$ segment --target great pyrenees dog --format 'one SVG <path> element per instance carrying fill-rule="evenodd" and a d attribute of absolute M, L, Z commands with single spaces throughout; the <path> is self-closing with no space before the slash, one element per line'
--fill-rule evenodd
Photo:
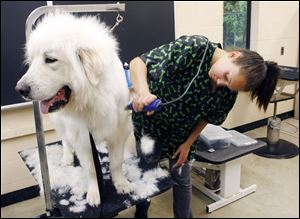
<path fill-rule="evenodd" d="M 42 113 L 50 113 L 57 132 L 60 136 L 64 145 L 62 161 L 64 165 L 72 164 L 74 150 L 87 175 L 88 184 L 86 201 L 92 206 L 100 205 L 100 199 L 89 137 L 89 131 L 93 135 L 96 144 L 106 141 L 108 147 L 111 177 L 115 187 L 118 193 L 129 193 L 133 190 L 133 186 L 125 177 L 122 172 L 123 155 L 125 142 L 132 132 L 132 123 L 128 112 L 124 110 L 129 101 L 130 96 L 122 64 L 118 56 L 118 42 L 105 24 L 99 21 L 96 17 L 88 16 L 77 17 L 69 13 L 55 12 L 47 15 L 39 22 L 26 43 L 25 50 L 26 63 L 30 68 L 17 83 L 16 89 L 25 99 L 34 100 L 39 100 Z"/>

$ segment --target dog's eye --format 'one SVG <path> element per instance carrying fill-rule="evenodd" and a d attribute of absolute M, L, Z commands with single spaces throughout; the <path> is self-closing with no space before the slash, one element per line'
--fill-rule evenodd
<path fill-rule="evenodd" d="M 53 58 L 45 58 L 45 63 L 53 63 L 57 61 L 57 59 Z"/>

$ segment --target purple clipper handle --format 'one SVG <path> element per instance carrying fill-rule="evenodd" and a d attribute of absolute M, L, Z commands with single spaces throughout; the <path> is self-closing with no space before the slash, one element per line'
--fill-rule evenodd
<path fill-rule="evenodd" d="M 161 103 L 162 103 L 160 99 L 157 99 L 155 100 L 148 105 L 146 107 L 145 105 L 142 111 L 144 112 L 153 111 L 158 111 L 160 110 L 162 106 Z M 128 110 L 133 110 L 132 103 L 128 104 L 130 105 L 127 105 L 125 109 Z"/>

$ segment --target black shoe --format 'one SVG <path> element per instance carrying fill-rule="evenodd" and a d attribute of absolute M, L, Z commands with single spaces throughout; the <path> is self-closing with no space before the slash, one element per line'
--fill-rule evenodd
<path fill-rule="evenodd" d="M 150 207 L 151 200 L 148 201 L 146 200 L 136 205 L 136 211 L 134 217 L 135 218 L 148 218 L 148 215 L 147 215 L 149 207 Z"/>

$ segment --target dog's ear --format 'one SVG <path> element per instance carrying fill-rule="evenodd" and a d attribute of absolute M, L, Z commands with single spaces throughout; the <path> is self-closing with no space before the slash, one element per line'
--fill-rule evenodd
<path fill-rule="evenodd" d="M 77 54 L 82 65 L 86 76 L 92 85 L 96 86 L 98 84 L 100 77 L 99 73 L 101 68 L 100 57 L 97 57 L 96 53 L 94 51 L 85 49 L 78 49 L 77 52 Z"/>

